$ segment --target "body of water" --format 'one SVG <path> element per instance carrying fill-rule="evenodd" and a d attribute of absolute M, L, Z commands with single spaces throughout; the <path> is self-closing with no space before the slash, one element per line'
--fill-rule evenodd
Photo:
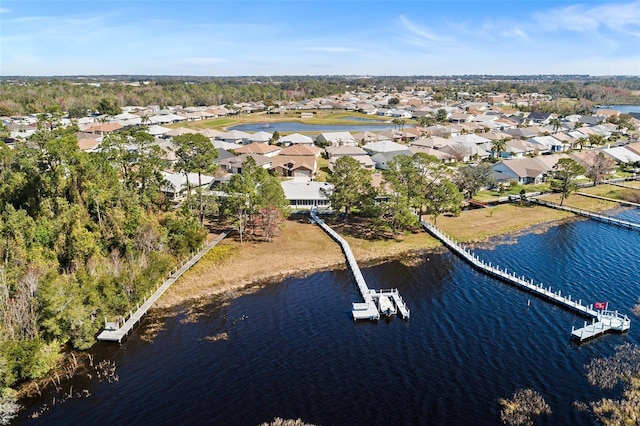
<path fill-rule="evenodd" d="M 629 333 L 608 335 L 580 345 L 569 340 L 572 325 L 582 326 L 583 318 L 477 272 L 448 251 L 362 268 L 370 288 L 398 288 L 412 312 L 408 322 L 397 317 L 377 322 L 353 322 L 350 305 L 361 300 L 347 270 L 334 270 L 272 283 L 227 302 L 220 300 L 158 312 L 147 317 L 122 346 L 102 344 L 94 347 L 95 363 L 102 359 L 115 360 L 119 379 L 117 383 L 100 382 L 95 378 L 75 381 L 74 393 L 85 387 L 89 397 L 74 397 L 44 410 L 37 422 L 44 424 L 67 425 L 89 422 L 94 425 L 133 424 L 174 425 L 178 424 L 255 425 L 277 418 L 297 418 L 319 425 L 500 425 L 498 398 L 509 398 L 518 387 L 536 389 L 550 405 L 553 413 L 542 418 L 539 424 L 592 425 L 595 420 L 571 407 L 574 401 L 590 402 L 605 396 L 618 396 L 619 390 L 603 391 L 588 384 L 583 366 L 595 357 L 611 355 L 617 345 L 625 342 L 640 343 L 640 322 L 634 318 Z M 575 220 L 538 232 L 497 239 L 474 249 L 483 258 L 588 302 L 608 301 L 610 307 L 629 314 L 640 293 L 639 233 L 588 220 Z M 52 401 L 50 395 L 32 402 L 17 423 L 36 423 L 28 417 Z M 157 324 L 162 329 L 151 343 L 141 340 L 140 333 Z M 640 222 L 640 209 L 618 211 L 618 216 Z M 64 393 L 73 383 L 61 382 Z"/>
<path fill-rule="evenodd" d="M 399 127 L 391 123 L 385 123 L 372 120 L 367 120 L 372 122 L 372 124 L 342 125 L 319 125 L 305 124 L 293 122 L 278 122 L 266 124 L 262 123 L 254 124 L 245 124 L 228 127 L 228 130 L 237 130 L 247 132 L 253 132 L 264 131 L 273 132 L 277 131 L 281 133 L 303 132 L 310 133 L 337 132 L 362 132 L 366 131 L 371 132 L 377 132 L 396 129 Z M 408 128 L 415 127 L 415 125 L 407 124 L 403 128 Z M 360 119 L 362 121 L 367 119 Z"/>
<path fill-rule="evenodd" d="M 596 109 L 602 109 L 617 110 L 624 114 L 633 112 L 640 113 L 640 105 L 605 105 L 607 106 L 602 106 Z"/>

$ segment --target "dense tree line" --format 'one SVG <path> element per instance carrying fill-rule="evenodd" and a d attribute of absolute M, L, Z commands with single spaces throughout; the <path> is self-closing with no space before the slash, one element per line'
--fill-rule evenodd
<path fill-rule="evenodd" d="M 82 350 L 90 347 L 104 323 L 104 319 L 126 314 L 154 290 L 178 260 L 197 250 L 205 238 L 204 220 L 217 211 L 219 221 L 234 216 L 241 210 L 238 229 L 249 226 L 253 234 L 269 240 L 277 233 L 288 212 L 286 200 L 278 179 L 249 161 L 243 165 L 242 173 L 234 176 L 226 188 L 228 195 L 218 198 L 200 189 L 200 182 L 191 182 L 199 189 L 189 191 L 181 209 L 173 210 L 162 189 L 167 185 L 161 172 L 171 167 L 150 135 L 136 129 L 111 134 L 103 141 L 101 153 L 89 153 L 79 150 L 75 128 L 42 130 L 28 140 L 19 142 L 12 149 L 0 142 L 0 405 L 11 402 L 3 400 L 14 383 L 40 377 L 51 369 L 65 346 Z M 201 135 L 185 135 L 176 139 L 178 161 L 175 167 L 177 172 L 192 173 L 199 177 L 214 172 L 217 152 L 209 140 Z M 220 204 L 220 208 L 204 208 Z"/>
<path fill-rule="evenodd" d="M 550 95 L 556 98 L 569 98 L 587 102 L 581 106 L 603 103 L 616 103 L 635 104 L 640 103 L 640 97 L 635 93 L 640 87 L 640 78 L 597 78 L 586 76 L 471 76 L 451 77 L 423 76 L 403 77 L 303 76 L 261 77 L 195 77 L 121 76 L 60 78 L 3 78 L 0 94 L 0 115 L 17 115 L 44 112 L 54 104 L 74 117 L 84 116 L 88 112 L 99 111 L 113 115 L 117 108 L 127 105 L 136 106 L 159 105 L 163 107 L 179 105 L 187 106 L 226 105 L 242 102 L 261 101 L 270 106 L 291 101 L 333 95 L 362 90 L 396 93 L 406 90 L 424 90 L 432 92 L 436 99 L 457 99 L 458 93 L 468 92 L 474 94 L 501 92 L 512 94 L 537 93 Z"/>
<path fill-rule="evenodd" d="M 96 111 L 113 115 L 118 113 L 117 108 L 124 106 L 138 106 L 159 105 L 163 107 L 179 105 L 186 106 L 230 105 L 241 102 L 261 101 L 268 105 L 273 105 L 303 98 L 324 96 L 345 91 L 345 85 L 340 82 L 326 82 L 314 80 L 262 82 L 227 79 L 211 81 L 197 81 L 170 79 L 159 79 L 133 85 L 123 81 L 115 82 L 103 82 L 98 85 L 66 80 L 53 79 L 46 81 L 38 80 L 3 82 L 0 94 L 0 116 L 20 115 L 45 112 L 48 107 L 55 105 L 68 112 L 73 117 L 80 117 Z"/>
<path fill-rule="evenodd" d="M 106 140 L 104 153 L 89 154 L 79 150 L 74 129 L 41 130 L 26 142 L 18 142 L 13 149 L 0 142 L 0 398 L 16 382 L 40 377 L 53 366 L 65 345 L 78 349 L 85 349 L 91 346 L 106 317 L 125 314 L 157 285 L 178 259 L 199 248 L 206 234 L 198 219 L 187 210 L 172 212 L 162 197 L 158 172 L 164 165 L 155 155 L 146 138 L 137 132 L 116 135 Z M 136 144 L 141 148 L 138 153 L 122 148 L 127 143 Z"/>

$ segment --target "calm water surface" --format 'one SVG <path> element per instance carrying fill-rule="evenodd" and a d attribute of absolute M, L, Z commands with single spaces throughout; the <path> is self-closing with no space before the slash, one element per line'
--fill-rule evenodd
<path fill-rule="evenodd" d="M 378 121 L 363 119 L 353 121 L 371 121 L 371 124 L 343 125 L 321 125 L 305 124 L 293 122 L 279 122 L 266 124 L 262 123 L 256 124 L 245 124 L 228 127 L 228 130 L 237 130 L 247 132 L 255 132 L 262 131 L 275 132 L 275 131 L 288 133 L 291 132 L 312 132 L 316 133 L 329 132 L 366 132 L 377 132 L 396 129 L 399 128 L 390 122 L 386 123 Z M 416 126 L 412 124 L 405 124 L 404 130 Z"/>
<path fill-rule="evenodd" d="M 115 359 L 119 381 L 111 384 L 94 380 L 79 384 L 92 392 L 89 398 L 72 398 L 45 411 L 36 422 L 44 424 L 180 424 L 254 425 L 277 418 L 297 418 L 320 425 L 499 425 L 499 398 L 511 396 L 517 387 L 530 387 L 541 393 L 554 411 L 537 424 L 594 424 L 593 418 L 572 408 L 572 401 L 592 401 L 605 395 L 617 396 L 616 391 L 604 392 L 587 384 L 584 367 L 593 357 L 611 355 L 616 345 L 625 342 L 640 343 L 640 322 L 634 320 L 629 334 L 611 334 L 581 345 L 568 341 L 572 325 L 580 326 L 584 319 L 477 272 L 447 251 L 362 269 L 370 288 L 397 287 L 412 311 L 409 322 L 396 318 L 376 322 L 352 322 L 350 304 L 361 299 L 346 270 L 317 273 L 303 279 L 293 278 L 274 283 L 225 303 L 219 300 L 154 314 L 146 318 L 123 345 L 97 345 L 95 359 Z M 577 220 L 534 233 L 494 240 L 489 244 L 474 249 L 482 257 L 589 302 L 609 301 L 611 307 L 628 314 L 640 295 L 640 264 L 637 257 L 640 233 L 590 221 Z M 151 344 L 141 340 L 139 334 L 154 323 L 164 328 Z M 27 417 L 52 399 L 48 395 L 27 408 L 18 423 L 36 423 Z M 623 210 L 618 215 L 640 223 L 640 210 Z M 229 338 L 214 340 L 224 332 Z"/>

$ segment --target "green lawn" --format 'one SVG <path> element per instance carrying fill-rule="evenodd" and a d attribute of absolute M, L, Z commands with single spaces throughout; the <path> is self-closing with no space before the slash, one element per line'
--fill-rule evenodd
<path fill-rule="evenodd" d="M 354 118 L 360 119 L 364 118 L 383 123 L 391 121 L 388 117 L 382 117 L 374 115 L 368 115 L 356 112 L 342 111 L 322 111 L 312 110 L 310 111 L 292 111 L 281 114 L 273 114 L 259 113 L 243 114 L 236 116 L 216 118 L 208 120 L 172 124 L 167 127 L 173 128 L 184 127 L 188 128 L 201 129 L 209 128 L 219 130 L 223 130 L 228 127 L 241 124 L 266 123 L 289 122 L 295 122 L 303 124 L 346 125 L 363 124 L 363 122 L 358 120 L 354 120 Z M 301 118 L 301 112 L 311 112 L 315 115 L 310 118 Z M 413 121 L 407 120 L 407 124 Z"/>

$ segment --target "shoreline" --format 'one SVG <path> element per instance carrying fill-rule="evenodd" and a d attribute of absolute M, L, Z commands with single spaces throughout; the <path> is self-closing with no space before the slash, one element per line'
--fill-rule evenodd
<path fill-rule="evenodd" d="M 241 246 L 233 234 L 218 245 L 227 253 L 223 258 L 210 258 L 206 256 L 168 290 L 156 303 L 154 308 L 171 309 L 192 302 L 223 295 L 231 298 L 250 287 L 292 277 L 305 277 L 317 272 L 338 268 L 346 269 L 346 261 L 340 247 L 316 225 L 304 222 L 301 218 L 287 220 L 282 235 L 270 242 L 244 242 Z M 522 206 L 507 204 L 490 208 L 466 211 L 457 217 L 439 217 L 436 226 L 455 239 L 472 247 L 487 243 L 490 239 L 501 236 L 512 237 L 531 232 L 540 232 L 569 220 L 580 219 L 575 215 L 541 206 Z M 417 232 L 392 239 L 373 241 L 356 238 L 340 231 L 341 224 L 336 224 L 334 228 L 348 241 L 359 265 L 365 267 L 395 260 L 409 261 L 426 253 L 442 252 L 446 249 L 421 229 Z M 597 210 L 602 211 L 615 207 L 614 203 L 602 203 Z"/>

